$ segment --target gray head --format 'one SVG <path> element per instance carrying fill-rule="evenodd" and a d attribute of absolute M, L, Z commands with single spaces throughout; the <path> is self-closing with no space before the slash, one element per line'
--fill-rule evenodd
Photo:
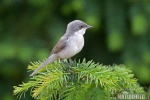
<path fill-rule="evenodd" d="M 84 22 L 80 20 L 75 20 L 71 22 L 70 22 L 67 26 L 66 34 L 70 33 L 68 34 L 72 33 L 76 33 L 75 32 L 80 34 L 84 34 L 86 30 L 87 29 L 93 27 L 89 25 L 88 25 Z"/>

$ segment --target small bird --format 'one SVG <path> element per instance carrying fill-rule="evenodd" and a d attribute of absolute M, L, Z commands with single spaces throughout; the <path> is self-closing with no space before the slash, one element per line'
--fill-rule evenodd
<path fill-rule="evenodd" d="M 62 36 L 58 42 L 52 50 L 50 54 L 50 55 L 47 60 L 43 63 L 36 69 L 34 71 L 30 76 L 32 76 L 36 74 L 40 69 L 44 67 L 48 64 L 55 61 L 55 60 L 60 59 L 61 59 L 61 60 L 70 58 L 75 55 L 81 51 L 84 45 L 84 38 L 83 36 L 88 28 L 92 28 L 94 26 L 91 26 L 80 20 L 75 20 L 71 22 L 67 25 L 67 28 L 66 33 Z"/>

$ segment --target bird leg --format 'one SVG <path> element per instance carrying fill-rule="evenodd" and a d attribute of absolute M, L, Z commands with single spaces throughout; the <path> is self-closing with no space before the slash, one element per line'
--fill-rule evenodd
<path fill-rule="evenodd" d="M 72 66 L 74 66 L 74 62 L 70 57 L 69 60 L 70 66 L 74 67 Z"/>
<path fill-rule="evenodd" d="M 63 61 L 65 60 L 61 59 L 62 64 L 65 66 L 69 66 L 69 64 Z"/>
<path fill-rule="evenodd" d="M 72 63 L 74 61 L 70 58 L 69 57 L 69 62 Z"/>
<path fill-rule="evenodd" d="M 62 64 L 65 66 L 67 66 L 63 69 L 70 71 L 71 69 L 71 67 L 73 62 L 69 57 L 69 62 L 71 62 L 71 64 L 66 62 L 63 60 L 61 60 Z"/>

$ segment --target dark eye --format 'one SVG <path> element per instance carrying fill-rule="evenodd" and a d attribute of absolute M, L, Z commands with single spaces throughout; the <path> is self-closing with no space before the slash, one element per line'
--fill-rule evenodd
<path fill-rule="evenodd" d="M 79 26 L 80 30 L 81 29 L 85 26 L 80 25 L 82 26 Z"/>

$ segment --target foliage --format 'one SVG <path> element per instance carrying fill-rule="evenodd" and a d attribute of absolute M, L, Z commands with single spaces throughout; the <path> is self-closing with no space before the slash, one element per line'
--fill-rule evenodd
<path fill-rule="evenodd" d="M 0 100 L 15 100 L 15 98 L 12 94 L 13 89 L 13 85 L 18 84 L 22 82 L 27 80 L 29 75 L 26 70 L 26 65 L 31 61 L 42 60 L 43 58 L 47 58 L 50 52 L 58 40 L 65 32 L 67 24 L 71 21 L 76 19 L 80 19 L 91 25 L 95 28 L 86 31 L 85 38 L 85 45 L 83 49 L 79 54 L 74 57 L 77 59 L 81 59 L 85 57 L 88 60 L 92 59 L 96 62 L 102 63 L 106 65 L 119 64 L 124 64 L 132 70 L 139 83 L 148 91 L 150 83 L 150 45 L 149 47 L 150 41 L 150 26 L 149 22 L 150 18 L 150 0 L 0 0 L 0 61 L 0 86 L 2 86 L 0 90 Z M 26 96 L 26 100 L 33 100 L 31 99 Z"/>
<path fill-rule="evenodd" d="M 55 100 L 59 98 L 59 99 L 68 100 L 96 100 L 100 99 L 105 100 L 110 100 L 112 95 L 113 96 L 114 96 L 120 93 L 126 92 L 129 93 L 144 93 L 144 89 L 140 87 L 130 70 L 123 65 L 119 65 L 107 66 L 90 61 L 86 62 L 85 58 L 82 62 L 78 61 L 79 62 L 73 61 L 69 63 L 67 60 L 65 62 L 55 61 L 54 63 L 50 63 L 47 67 L 48 68 L 43 68 L 38 74 L 30 78 L 30 81 L 26 83 L 23 83 L 18 86 L 14 86 L 14 94 L 19 96 L 19 99 L 29 88 L 33 88 L 31 90 L 31 94 L 33 98 L 37 99 L 46 100 Z M 38 67 L 41 63 L 42 62 L 35 62 L 28 66 L 28 70 L 32 71 Z"/>

